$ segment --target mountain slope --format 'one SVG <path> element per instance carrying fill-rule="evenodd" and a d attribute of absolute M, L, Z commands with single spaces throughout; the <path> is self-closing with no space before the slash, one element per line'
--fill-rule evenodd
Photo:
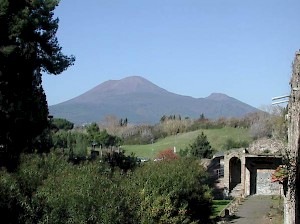
<path fill-rule="evenodd" d="M 55 117 L 65 118 L 77 124 L 93 122 L 97 122 L 103 120 L 106 115 L 113 115 L 122 118 L 127 117 L 130 122 L 135 123 L 157 123 L 163 115 L 168 115 L 179 114 L 184 117 L 198 118 L 203 112 L 207 118 L 230 117 L 240 117 L 250 112 L 256 111 L 257 109 L 233 98 L 221 93 L 214 93 L 205 98 L 196 98 L 184 96 L 169 92 L 162 88 L 139 76 L 133 76 L 118 80 L 109 80 L 99 85 L 77 97 L 59 104 L 48 107 L 51 114 Z"/>

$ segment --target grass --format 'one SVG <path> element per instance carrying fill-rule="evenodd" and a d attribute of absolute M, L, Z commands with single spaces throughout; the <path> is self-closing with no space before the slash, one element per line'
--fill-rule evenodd
<path fill-rule="evenodd" d="M 212 218 L 214 218 L 219 215 L 222 210 L 232 201 L 230 200 L 213 200 L 213 211 Z"/>
<path fill-rule="evenodd" d="M 283 223 L 284 219 L 284 215 L 283 200 L 283 196 L 272 196 L 272 204 L 270 208 L 269 217 L 272 217 L 272 223 L 275 224 L 279 224 Z"/>
<path fill-rule="evenodd" d="M 227 139 L 231 138 L 236 141 L 250 141 L 249 131 L 248 129 L 234 128 L 227 127 L 219 129 L 201 129 L 196 131 L 185 133 L 181 133 L 161 139 L 156 142 L 152 144 L 142 145 L 123 145 L 121 148 L 125 150 L 126 154 L 134 153 L 137 157 L 146 157 L 151 159 L 155 158 L 158 153 L 163 150 L 168 148 L 172 148 L 176 147 L 177 153 L 180 149 L 184 149 L 189 146 L 199 134 L 203 131 L 207 137 L 212 147 L 216 151 L 221 151 Z"/>

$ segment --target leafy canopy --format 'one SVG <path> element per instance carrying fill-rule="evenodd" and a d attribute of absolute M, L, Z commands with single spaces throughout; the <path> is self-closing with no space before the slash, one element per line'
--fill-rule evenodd
<path fill-rule="evenodd" d="M 202 132 L 201 133 L 201 134 L 197 136 L 195 140 L 186 149 L 182 150 L 180 150 L 180 155 L 183 156 L 190 156 L 202 159 L 203 158 L 211 158 L 213 154 L 213 151 L 209 141 L 208 140 L 206 135 Z"/>
<path fill-rule="evenodd" d="M 0 165 L 12 164 L 11 160 L 16 161 L 19 156 L 20 152 L 27 152 L 40 151 L 49 148 L 48 139 L 49 139 L 48 124 L 48 107 L 45 94 L 42 85 L 42 72 L 56 75 L 62 72 L 74 63 L 75 57 L 64 55 L 56 37 L 59 19 L 54 18 L 54 10 L 60 1 L 54 0 L 0 0 L 0 28 L 1 32 L 0 39 L 0 118 L 1 125 L 0 136 L 0 144 L 3 149 L 0 155 Z"/>

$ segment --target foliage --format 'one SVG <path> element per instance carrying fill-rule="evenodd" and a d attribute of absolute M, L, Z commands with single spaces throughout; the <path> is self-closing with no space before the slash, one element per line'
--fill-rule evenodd
<path fill-rule="evenodd" d="M 105 154 L 103 160 L 109 164 L 112 169 L 118 168 L 126 172 L 126 171 L 134 169 L 137 166 L 138 162 L 138 158 L 133 155 L 135 154 L 132 154 L 128 156 L 127 157 L 123 151 L 121 152 L 114 152 Z"/>
<path fill-rule="evenodd" d="M 73 132 L 61 130 L 52 135 L 53 147 L 55 149 L 62 149 L 63 151 L 67 150 L 70 154 L 71 157 L 85 156 L 87 153 L 87 149 L 89 145 L 88 139 L 88 135 L 84 133 L 80 132 Z"/>
<path fill-rule="evenodd" d="M 100 142 L 100 144 L 104 146 L 104 147 L 115 146 L 119 146 L 121 144 L 122 140 L 117 136 L 115 136 L 108 134 L 106 130 L 100 132 L 96 139 Z"/>
<path fill-rule="evenodd" d="M 0 143 L 6 150 L 1 156 L 0 165 L 6 166 L 13 169 L 12 164 L 17 164 L 20 152 L 47 151 L 47 144 L 40 144 L 46 142 L 46 134 L 41 135 L 48 127 L 48 107 L 45 94 L 42 85 L 42 72 L 46 72 L 50 74 L 58 75 L 74 63 L 74 57 L 70 57 L 63 54 L 56 38 L 56 32 L 58 28 L 58 19 L 53 18 L 53 12 L 58 3 L 58 0 L 35 0 L 31 1 L 23 0 L 13 1 L 5 0 L 1 0 L 0 23 L 1 27 L 0 46 L 0 86 L 1 90 L 0 105 L 0 120 L 1 124 L 0 137 Z"/>
<path fill-rule="evenodd" d="M 49 176 L 40 190 L 36 194 L 34 202 L 36 203 L 35 210 L 36 210 L 35 214 L 40 214 L 38 218 L 39 222 L 56 223 L 135 223 L 134 214 L 131 210 L 130 200 L 127 200 L 127 191 L 124 185 L 122 187 L 120 176 L 116 175 L 112 177 L 101 170 L 105 171 L 105 167 L 99 166 L 98 167 L 93 164 L 86 164 L 73 167 L 69 167 L 58 175 L 53 175 Z"/>
<path fill-rule="evenodd" d="M 199 119 L 195 120 L 192 124 L 188 129 L 190 131 L 202 129 L 215 129 L 224 127 L 226 125 L 221 125 L 218 123 L 205 118 L 206 117 L 200 117 Z"/>
<path fill-rule="evenodd" d="M 9 173 L 4 170 L 0 170 L 0 210 L 2 218 L 6 218 L 6 223 L 102 223 L 106 224 L 133 223 L 208 223 L 212 208 L 210 191 L 206 184 L 206 175 L 203 168 L 193 160 L 179 160 L 157 163 L 148 163 L 131 172 L 124 173 L 110 167 L 105 163 L 94 162 L 82 163 L 75 166 L 67 162 L 61 154 L 51 153 L 47 155 L 23 155 L 17 172 Z"/>
<path fill-rule="evenodd" d="M 90 136 L 94 137 L 94 135 L 97 135 L 100 131 L 99 126 L 94 122 L 92 123 L 86 127 L 87 132 Z"/>
<path fill-rule="evenodd" d="M 161 128 L 163 132 L 167 133 L 170 137 L 170 135 L 175 135 L 179 133 L 182 133 L 187 131 L 189 126 L 190 126 L 190 120 L 186 120 L 172 119 L 167 119 L 162 123 L 160 124 L 160 128 Z"/>
<path fill-rule="evenodd" d="M 124 127 L 126 127 L 128 124 L 128 120 L 126 117 L 123 121 L 122 117 L 119 121 L 119 126 Z"/>
<path fill-rule="evenodd" d="M 86 134 L 82 133 L 76 133 L 74 134 L 75 138 L 75 142 L 72 153 L 73 153 L 73 156 L 78 157 L 86 156 L 87 155 L 88 141 Z"/>
<path fill-rule="evenodd" d="M 125 150 L 128 154 L 133 153 L 139 157 L 145 157 L 149 158 L 154 159 L 159 152 L 167 148 L 171 148 L 175 145 L 179 155 L 184 149 L 188 149 L 190 143 L 202 132 L 206 135 L 213 149 L 219 150 L 223 149 L 225 142 L 229 137 L 235 140 L 249 142 L 249 144 L 252 140 L 249 135 L 249 129 L 240 128 L 236 128 L 226 127 L 227 128 L 215 129 L 203 129 L 191 132 L 183 133 L 179 133 L 174 136 L 168 136 L 157 140 L 152 143 L 131 145 L 122 145 L 121 148 Z"/>
<path fill-rule="evenodd" d="M 226 139 L 226 140 L 223 147 L 224 150 L 229 150 L 235 148 L 245 148 L 249 146 L 249 142 L 244 140 L 245 141 L 237 141 L 231 138 L 230 138 Z"/>
<path fill-rule="evenodd" d="M 35 212 L 32 206 L 32 201 L 38 189 L 42 184 L 49 174 L 58 172 L 64 168 L 67 164 L 65 160 L 51 153 L 50 156 L 38 155 L 22 155 L 20 165 L 15 173 L 8 173 L 4 170 L 0 171 L 0 185 L 1 189 L 0 194 L 0 210 L 3 219 L 4 217 L 7 223 L 35 223 L 31 221 L 33 216 Z"/>
<path fill-rule="evenodd" d="M 188 159 L 178 159 L 180 160 L 165 161 L 157 163 L 150 163 L 146 164 L 137 170 L 130 181 L 135 187 L 140 199 L 140 204 L 139 211 L 141 219 L 141 223 L 176 223 L 180 224 L 185 223 L 209 223 L 209 219 L 212 209 L 210 192 L 205 182 L 206 178 L 206 175 L 203 168 L 194 160 Z"/>
<path fill-rule="evenodd" d="M 122 129 L 122 134 L 121 134 L 124 144 L 128 145 L 132 145 L 137 144 L 135 145 L 147 144 L 152 143 L 158 139 L 163 138 L 167 136 L 167 133 L 163 131 L 163 129 L 158 125 L 153 126 L 147 125 L 136 125 L 134 126 L 128 126 Z"/>
<path fill-rule="evenodd" d="M 58 148 L 60 148 L 64 149 L 68 148 L 68 136 L 71 134 L 68 132 L 63 130 L 59 130 L 59 131 L 53 134 L 52 135 L 53 147 L 57 149 Z"/>
<path fill-rule="evenodd" d="M 51 129 L 60 130 L 69 131 L 67 130 L 72 130 L 74 126 L 74 123 L 71 122 L 65 119 L 61 118 L 53 118 L 51 122 Z"/>
<path fill-rule="evenodd" d="M 169 148 L 167 149 L 166 149 L 162 151 L 159 152 L 156 158 L 160 160 L 168 161 L 176 159 L 178 159 L 178 156 L 175 154 L 173 149 Z"/>
<path fill-rule="evenodd" d="M 278 182 L 283 183 L 286 179 L 287 181 L 288 175 L 288 170 L 286 166 L 282 165 L 281 165 L 276 168 L 276 170 L 272 173 L 271 180 L 273 182 Z"/>
<path fill-rule="evenodd" d="M 196 138 L 193 143 L 189 145 L 189 147 L 184 150 L 180 151 L 180 155 L 183 156 L 192 156 L 198 158 L 211 158 L 213 154 L 213 151 L 210 145 L 210 143 L 207 139 L 207 137 L 202 131 L 201 134 L 196 137 Z"/>
<path fill-rule="evenodd" d="M 26 156 L 22 158 L 21 165 L 16 173 L 10 174 L 4 171 L 0 171 L 0 185 L 1 189 L 0 196 L 0 211 L 3 216 L 7 218 L 5 223 L 111 223 L 136 223 L 135 212 L 131 209 L 134 197 L 131 195 L 134 190 L 127 190 L 126 186 L 122 186 L 123 177 L 116 173 L 111 173 L 110 169 L 104 164 L 99 164 L 91 163 L 74 166 L 66 162 L 66 158 L 51 153 L 49 156 Z"/>
<path fill-rule="evenodd" d="M 277 107 L 274 106 L 270 108 L 264 108 L 264 111 L 259 112 L 255 113 L 252 114 L 250 132 L 252 138 L 256 139 L 264 137 L 268 137 L 269 138 L 274 137 L 278 139 L 280 139 L 284 141 L 287 141 L 287 126 L 285 118 L 286 112 L 287 114 L 287 108 Z"/>
<path fill-rule="evenodd" d="M 93 143 L 102 145 L 104 147 L 115 146 L 119 146 L 121 143 L 121 138 L 117 137 L 119 136 L 110 135 L 105 129 L 102 131 L 101 132 L 99 126 L 95 123 L 93 123 L 88 126 L 87 127 L 88 139 L 91 144 Z"/>
<path fill-rule="evenodd" d="M 272 137 L 272 121 L 271 116 L 264 112 L 259 112 L 261 113 L 257 113 L 257 117 L 255 121 L 253 123 L 250 128 L 250 133 L 253 139 L 257 139 L 265 137 L 269 137 L 268 138 Z"/>
<path fill-rule="evenodd" d="M 20 223 L 18 214 L 25 214 L 24 209 L 22 205 L 26 203 L 26 201 L 22 195 L 20 191 L 20 189 L 17 182 L 13 176 L 1 169 L 0 174 L 0 206 L 1 218 L 2 220 L 6 220 L 6 223 Z"/>
<path fill-rule="evenodd" d="M 288 111 L 287 108 L 285 108 L 277 107 L 277 111 L 272 114 L 274 114 L 273 121 L 273 130 L 272 135 L 273 137 L 284 141 L 287 142 L 288 131 L 288 126 L 287 122 L 286 117 Z"/>

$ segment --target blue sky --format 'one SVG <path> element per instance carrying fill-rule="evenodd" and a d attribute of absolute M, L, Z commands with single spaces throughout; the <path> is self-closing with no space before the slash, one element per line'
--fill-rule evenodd
<path fill-rule="evenodd" d="M 58 76 L 43 74 L 43 84 L 49 105 L 53 105 L 73 98 L 108 80 L 116 80 L 131 76 L 142 76 L 157 85 L 171 92 L 198 98 L 205 97 L 214 92 L 223 93 L 258 108 L 272 104 L 272 97 L 290 93 L 289 82 L 292 70 L 291 66 L 295 53 L 300 47 L 300 1 L 295 0 L 119 0 L 61 0 L 60 5 L 55 9 L 55 14 L 60 20 L 57 36 L 64 53 L 76 56 L 76 64 Z"/>

